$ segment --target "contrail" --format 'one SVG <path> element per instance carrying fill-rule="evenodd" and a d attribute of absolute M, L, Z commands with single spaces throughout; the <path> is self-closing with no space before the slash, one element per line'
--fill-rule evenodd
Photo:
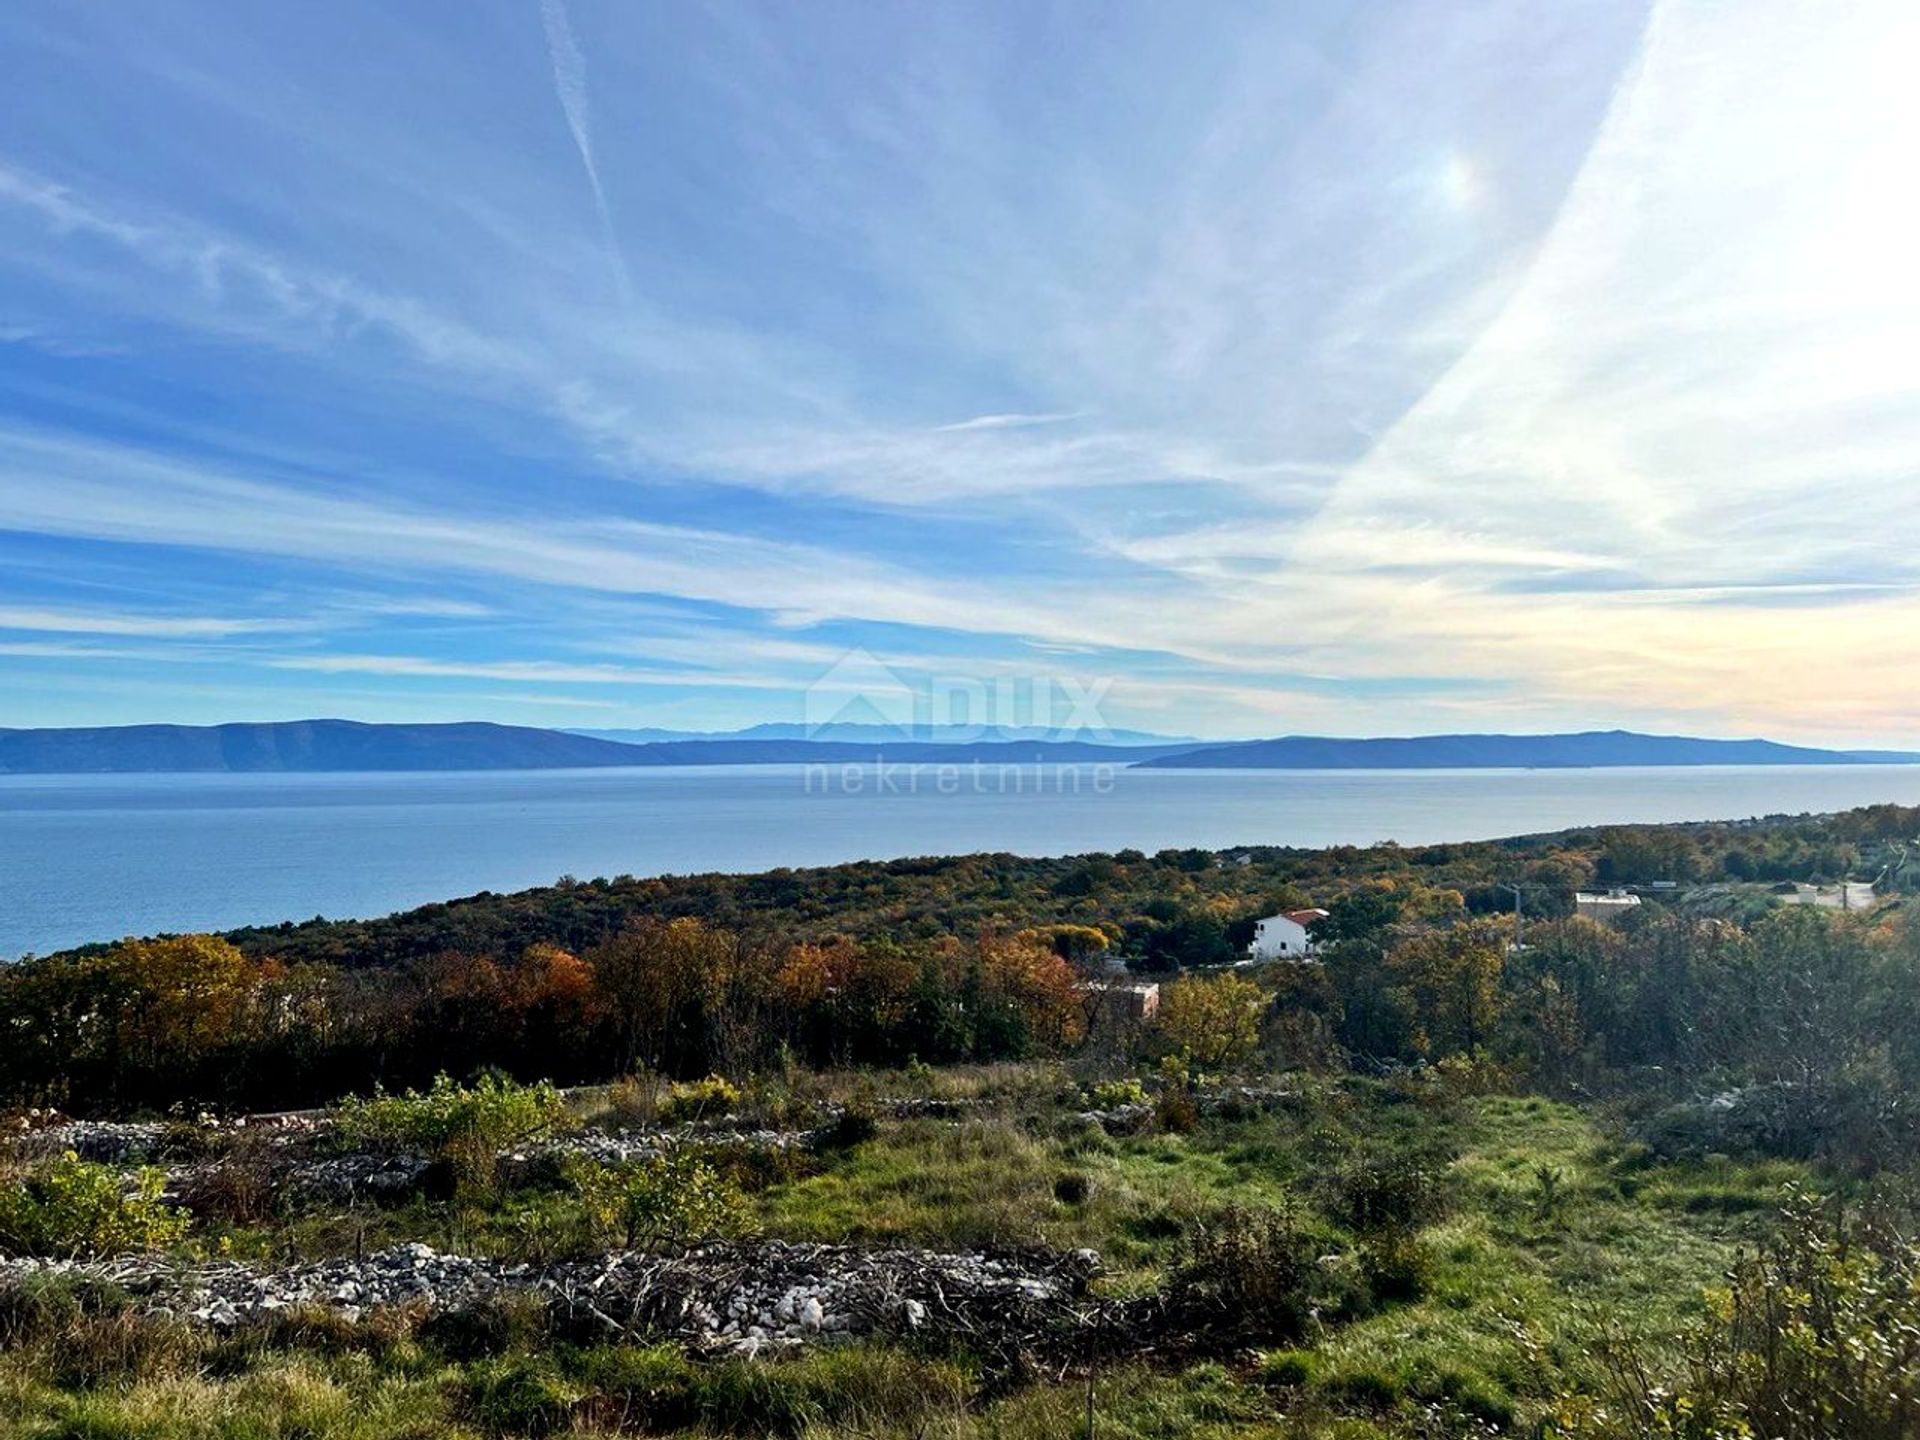
<path fill-rule="evenodd" d="M 542 0 L 542 13 L 556 92 L 585 170 L 611 262 L 623 299 L 630 299 L 630 284 L 595 159 L 590 122 L 585 60 L 574 35 L 563 0 Z"/>

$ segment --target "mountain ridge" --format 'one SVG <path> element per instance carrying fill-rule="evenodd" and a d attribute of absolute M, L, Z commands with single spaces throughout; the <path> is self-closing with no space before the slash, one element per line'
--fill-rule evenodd
<path fill-rule="evenodd" d="M 636 745 L 560 731 L 479 721 L 417 724 L 392 724 L 316 719 L 203 726 L 158 725 L 0 730 L 0 774 L 397 772 L 567 768 L 611 768 L 794 763 L 1129 763 L 1168 752 L 1169 747 L 1103 745 L 1079 741 L 982 741 L 967 743 L 873 743 L 770 739 L 664 741 Z"/>
<path fill-rule="evenodd" d="M 1644 734 L 1618 729 L 1537 735 L 1481 734 L 1363 738 L 1290 736 L 1195 748 L 1138 762 L 1142 768 L 1381 769 L 1458 769 L 1679 767 L 1710 765 L 1843 765 L 1920 763 L 1920 753 L 1893 751 L 1843 751 L 1791 745 L 1760 739 L 1727 740 Z"/>
<path fill-rule="evenodd" d="M 1362 739 L 1304 736 L 1226 743 L 1107 744 L 1078 740 L 976 738 L 968 741 L 877 741 L 792 738 L 687 739 L 629 743 L 572 732 L 478 721 L 415 724 L 315 719 L 202 726 L 156 725 L 0 730 L 0 774 L 271 773 L 667 767 L 761 764 L 1087 764 L 1104 763 L 1139 768 L 1388 769 L 1589 768 L 1619 766 L 1920 764 L 1920 753 L 1825 750 L 1766 741 L 1643 735 L 1620 730 L 1544 735 L 1474 734 Z"/>
<path fill-rule="evenodd" d="M 567 727 L 566 733 L 630 744 L 644 744 L 701 741 L 809 741 L 896 744 L 965 744 L 1031 741 L 1067 743 L 1058 727 L 1022 726 L 917 725 L 905 728 L 886 724 L 855 722 L 830 722 L 813 726 L 788 722 L 767 722 L 733 730 L 678 730 L 653 727 L 603 729 Z M 1228 742 L 1126 729 L 1084 730 L 1073 731 L 1069 742 L 1124 747 L 1217 744 Z"/>

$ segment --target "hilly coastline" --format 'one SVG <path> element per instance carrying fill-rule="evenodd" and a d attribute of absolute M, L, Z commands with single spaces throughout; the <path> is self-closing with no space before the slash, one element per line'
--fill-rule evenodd
<path fill-rule="evenodd" d="M 1561 735 L 1456 735 L 1371 739 L 1294 737 L 1231 743 L 1109 743 L 986 736 L 972 740 L 763 737 L 660 740 L 632 743 L 572 732 L 489 723 L 379 724 L 319 718 L 290 722 L 0 730 L 0 774 L 219 773 L 462 771 L 804 764 L 1106 764 L 1141 768 L 1376 769 L 1459 769 L 1901 764 L 1920 763 L 1920 753 L 1815 749 L 1761 740 L 1717 740 L 1611 731 Z"/>
<path fill-rule="evenodd" d="M 1197 748 L 1140 761 L 1150 768 L 1375 769 L 1594 768 L 1614 767 L 1920 764 L 1920 752 L 1853 752 L 1795 746 L 1759 739 L 1727 740 L 1651 735 L 1613 730 L 1549 735 L 1467 734 L 1393 738 L 1351 738 L 1295 736 Z"/>
<path fill-rule="evenodd" d="M 376 724 L 323 719 L 288 722 L 205 726 L 150 725 L 122 727 L 0 730 L 0 774 L 456 771 L 814 763 L 1126 764 L 1167 754 L 1179 747 L 1026 740 L 965 743 L 871 743 L 793 739 L 729 739 L 626 743 L 553 730 L 478 722 L 435 724 Z"/>

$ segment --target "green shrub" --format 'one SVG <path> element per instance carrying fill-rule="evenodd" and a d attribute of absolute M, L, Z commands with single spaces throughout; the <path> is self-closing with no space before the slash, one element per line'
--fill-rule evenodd
<path fill-rule="evenodd" d="M 1199 1324 L 1232 1329 L 1250 1339 L 1289 1338 L 1301 1332 L 1312 1308 L 1322 1246 L 1283 1211 L 1233 1206 L 1195 1224 L 1187 1232 L 1170 1279 L 1170 1299 Z"/>
<path fill-rule="evenodd" d="M 408 1148 L 439 1154 L 470 1140 L 483 1140 L 497 1147 L 541 1135 L 560 1121 L 565 1113 L 563 1098 L 550 1083 L 524 1085 L 493 1074 L 483 1076 L 470 1086 L 461 1086 L 442 1073 L 425 1093 L 412 1090 L 393 1096 L 377 1090 L 370 1098 L 349 1097 L 340 1103 L 334 1114 L 335 1134 L 348 1147 L 379 1149 Z"/>
<path fill-rule="evenodd" d="M 548 1132 L 565 1117 L 565 1104 L 558 1090 L 546 1082 L 526 1086 L 496 1074 L 483 1075 L 470 1086 L 461 1086 L 442 1073 L 426 1092 L 410 1091 L 396 1096 L 377 1091 L 370 1098 L 348 1097 L 335 1109 L 335 1133 L 342 1144 L 350 1148 L 419 1150 L 448 1164 L 462 1189 L 491 1185 L 498 1151 Z"/>
<path fill-rule="evenodd" d="M 676 1147 L 645 1161 L 613 1167 L 580 1162 L 570 1168 L 570 1179 L 582 1201 L 591 1225 L 603 1239 L 627 1249 L 656 1249 L 682 1246 L 701 1239 L 740 1234 L 750 1226 L 750 1211 L 740 1188 L 693 1148 Z"/>
<path fill-rule="evenodd" d="M 1443 1169 L 1432 1157 L 1401 1151 L 1366 1154 L 1349 1160 L 1333 1171 L 1321 1184 L 1322 1204 L 1331 1220 L 1360 1233 L 1425 1225 L 1439 1218 L 1447 1208 Z"/>
<path fill-rule="evenodd" d="M 1402 1302 L 1418 1299 L 1428 1291 L 1433 1271 L 1432 1257 L 1417 1234 L 1408 1229 L 1396 1228 L 1371 1234 L 1361 1246 L 1359 1254 L 1361 1273 L 1373 1300 L 1384 1302 Z"/>
<path fill-rule="evenodd" d="M 1687 1337 L 1685 1374 L 1677 1385 L 1667 1382 L 1658 1358 L 1618 1335 L 1608 1335 L 1599 1349 L 1610 1390 L 1601 1406 L 1568 1428 L 1566 1433 L 1610 1439 L 1650 1435 L 1695 1440 L 1754 1435 L 1799 1440 L 1908 1440 L 1920 1432 L 1920 1244 L 1893 1229 L 1844 1220 L 1795 1196 L 1778 1235 L 1733 1270 L 1727 1288 L 1712 1297 L 1711 1315 Z"/>
<path fill-rule="evenodd" d="M 710 1076 L 702 1080 L 672 1085 L 659 1105 L 659 1117 L 667 1123 L 678 1124 L 725 1115 L 736 1109 L 743 1101 L 739 1088 L 721 1076 Z"/>
<path fill-rule="evenodd" d="M 1088 1092 L 1088 1098 L 1092 1108 L 1099 1110 L 1116 1109 L 1125 1106 L 1146 1104 L 1148 1100 L 1147 1092 L 1139 1080 L 1130 1078 L 1100 1082 L 1091 1086 Z"/>
<path fill-rule="evenodd" d="M 0 1189 L 0 1253 L 52 1257 L 101 1256 L 163 1249 L 183 1241 L 191 1225 L 191 1215 L 162 1203 L 166 1176 L 158 1169 L 144 1168 L 127 1177 L 111 1166 L 86 1162 L 71 1152 L 38 1167 L 19 1182 Z"/>

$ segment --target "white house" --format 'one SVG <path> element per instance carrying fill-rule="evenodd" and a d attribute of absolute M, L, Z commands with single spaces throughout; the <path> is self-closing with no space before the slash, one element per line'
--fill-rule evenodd
<path fill-rule="evenodd" d="M 1308 928 L 1313 922 L 1326 916 L 1328 912 L 1323 909 L 1301 909 L 1261 919 L 1256 924 L 1254 936 L 1248 950 L 1249 961 L 1280 959 L 1302 960 L 1313 956 L 1317 951 Z"/>
<path fill-rule="evenodd" d="M 1604 923 L 1616 921 L 1636 912 L 1643 903 L 1639 895 L 1620 889 L 1614 889 L 1603 893 L 1581 892 L 1575 894 L 1575 909 L 1578 916 Z"/>

